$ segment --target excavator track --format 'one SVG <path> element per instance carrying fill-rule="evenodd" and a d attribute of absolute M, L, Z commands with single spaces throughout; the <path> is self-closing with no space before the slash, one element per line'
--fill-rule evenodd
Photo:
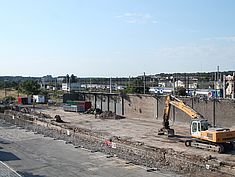
<path fill-rule="evenodd" d="M 214 143 L 210 143 L 205 141 L 193 140 L 186 140 L 185 142 L 185 146 L 187 147 L 191 147 L 203 149 L 216 152 L 221 153 L 227 152 L 232 150 L 233 148 L 233 144 L 232 142 L 226 143 L 222 143 L 218 144 Z"/>

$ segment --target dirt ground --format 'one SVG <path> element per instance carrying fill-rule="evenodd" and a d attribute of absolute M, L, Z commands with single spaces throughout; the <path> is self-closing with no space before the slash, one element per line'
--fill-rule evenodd
<path fill-rule="evenodd" d="M 178 152 L 182 152 L 190 154 L 195 154 L 201 156 L 211 156 L 216 158 L 220 161 L 230 164 L 230 170 L 235 173 L 235 150 L 229 153 L 225 154 L 219 154 L 215 152 L 207 151 L 199 149 L 189 148 L 184 145 L 184 140 L 190 137 L 190 125 L 176 122 L 171 127 L 174 128 L 177 136 L 169 138 L 162 136 L 157 135 L 157 131 L 161 128 L 162 124 L 160 119 L 155 119 L 146 121 L 146 120 L 138 118 L 134 118 L 128 117 L 124 119 L 119 119 L 115 120 L 111 119 L 101 119 L 97 118 L 93 115 L 70 112 L 66 112 L 61 109 L 63 108 L 54 107 L 49 108 L 37 110 L 44 113 L 49 114 L 53 117 L 56 115 L 60 115 L 62 119 L 72 126 L 89 129 L 95 132 L 99 132 L 103 134 L 107 137 L 115 136 L 120 137 L 127 140 L 143 142 L 144 144 L 160 148 L 171 148 Z"/>

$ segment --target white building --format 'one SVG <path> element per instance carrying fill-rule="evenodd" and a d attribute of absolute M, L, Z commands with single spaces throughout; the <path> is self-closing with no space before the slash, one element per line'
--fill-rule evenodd
<path fill-rule="evenodd" d="M 173 90 L 173 88 L 158 87 L 150 87 L 149 91 L 150 93 L 161 94 L 172 94 Z"/>
<path fill-rule="evenodd" d="M 57 83 L 59 84 L 62 84 L 65 79 L 66 81 L 66 76 L 59 76 L 55 79 L 57 79 Z"/>
<path fill-rule="evenodd" d="M 81 90 L 81 85 L 78 83 L 62 83 L 62 90 L 65 91 L 77 91 Z"/>
<path fill-rule="evenodd" d="M 41 95 L 33 95 L 33 101 L 37 103 L 45 103 L 46 101 L 45 96 Z"/>
<path fill-rule="evenodd" d="M 226 89 L 225 92 L 225 97 L 227 97 L 234 98 L 235 96 L 234 97 L 235 93 L 234 95 L 235 89 L 235 73 L 232 77 L 231 75 L 225 76 L 224 80 L 225 80 L 224 86 L 225 85 L 226 85 L 225 88 Z"/>
<path fill-rule="evenodd" d="M 183 82 L 179 80 L 175 81 L 175 86 L 178 87 L 184 87 L 185 89 L 185 85 L 184 82 Z"/>

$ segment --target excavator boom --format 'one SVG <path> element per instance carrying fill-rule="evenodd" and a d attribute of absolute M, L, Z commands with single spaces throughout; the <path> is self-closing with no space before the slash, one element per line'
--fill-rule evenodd
<path fill-rule="evenodd" d="M 171 97 L 171 101 L 168 103 L 170 104 L 181 110 L 187 114 L 193 119 L 204 119 L 204 118 L 201 114 L 197 112 L 193 109 L 187 105 L 182 101 L 175 97 L 171 96 L 168 97 Z"/>

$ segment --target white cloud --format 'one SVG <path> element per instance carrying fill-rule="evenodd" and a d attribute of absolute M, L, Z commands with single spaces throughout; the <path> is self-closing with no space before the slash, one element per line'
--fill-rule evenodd
<path fill-rule="evenodd" d="M 126 12 L 128 13 L 123 13 L 125 14 L 114 16 L 117 18 L 127 23 L 134 24 L 149 24 L 151 23 L 156 24 L 157 22 L 157 20 L 151 15 L 147 13 L 143 14 L 144 13 L 134 13 Z"/>
<path fill-rule="evenodd" d="M 207 38 L 204 40 L 211 41 L 222 41 L 231 42 L 235 42 L 235 36 L 224 36 L 226 37 L 221 37 Z"/>
<path fill-rule="evenodd" d="M 235 36 L 227 36 L 229 37 L 223 37 L 217 39 L 233 42 L 235 42 Z"/>

